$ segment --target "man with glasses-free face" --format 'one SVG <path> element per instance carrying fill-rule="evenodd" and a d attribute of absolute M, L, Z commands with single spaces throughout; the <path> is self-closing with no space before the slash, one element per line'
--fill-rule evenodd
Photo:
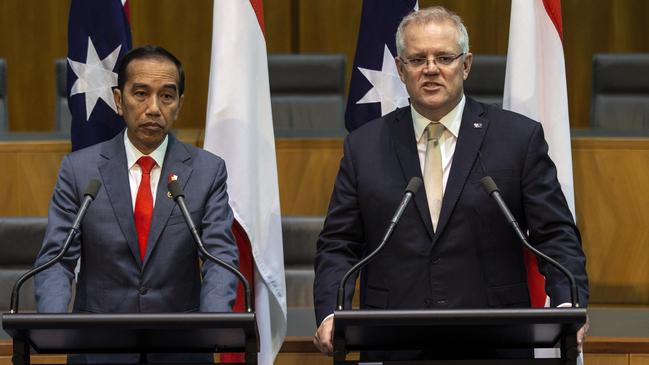
<path fill-rule="evenodd" d="M 521 115 L 475 101 L 464 94 L 463 83 L 469 76 L 473 56 L 469 51 L 469 38 L 461 19 L 443 7 L 432 7 L 411 13 L 403 19 L 397 31 L 397 69 L 410 97 L 410 106 L 398 109 L 351 132 L 345 139 L 344 152 L 324 226 L 317 243 L 314 289 L 317 329 L 313 343 L 323 352 L 331 355 L 333 319 L 339 283 L 345 272 L 378 246 L 411 177 L 423 178 L 424 183 L 404 212 L 397 227 L 381 253 L 362 270 L 360 282 L 360 305 L 362 309 L 450 309 L 530 307 L 530 301 L 522 246 L 495 203 L 482 188 L 479 179 L 491 175 L 524 231 L 528 231 L 532 244 L 565 266 L 575 275 L 582 307 L 587 306 L 588 284 L 580 236 L 557 179 L 555 167 L 549 156 L 541 124 Z M 561 273 L 542 261 L 538 267 L 546 279 L 546 291 L 553 307 L 570 302 L 570 287 Z M 423 352 L 400 351 L 361 353 L 361 359 L 367 361 L 404 360 L 458 356 L 449 349 L 433 348 Z M 468 348 L 462 357 L 530 357 L 533 351 L 473 353 Z M 346 292 L 346 309 L 350 308 L 355 280 L 350 280 Z"/>

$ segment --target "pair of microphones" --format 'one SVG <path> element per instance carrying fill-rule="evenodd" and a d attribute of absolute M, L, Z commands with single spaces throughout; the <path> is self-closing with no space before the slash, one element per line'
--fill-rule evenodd
<path fill-rule="evenodd" d="M 575 280 L 573 275 L 563 266 L 555 260 L 541 252 L 530 244 L 527 235 L 523 232 L 518 223 L 505 202 L 495 182 L 491 177 L 487 175 L 480 180 L 482 186 L 486 193 L 495 200 L 501 212 L 505 217 L 507 221 L 515 232 L 519 240 L 537 257 L 548 262 L 560 271 L 568 278 L 571 288 L 571 303 L 573 308 L 579 307 L 579 298 Z M 423 183 L 421 178 L 417 177 L 412 177 L 408 183 L 402 199 L 397 208 L 378 246 L 371 252 L 346 272 L 339 284 L 337 296 L 337 310 L 344 310 L 345 294 L 345 286 L 350 276 L 359 270 L 373 260 L 385 246 L 390 238 L 410 201 L 420 188 Z"/>
<path fill-rule="evenodd" d="M 15 283 L 11 294 L 10 309 L 10 313 L 17 313 L 19 308 L 19 296 L 20 288 L 26 280 L 42 271 L 47 269 L 61 260 L 68 250 L 72 241 L 80 232 L 81 223 L 90 205 L 94 200 L 101 186 L 101 181 L 94 179 L 88 183 L 83 195 L 83 200 L 72 224 L 62 248 L 57 255 L 43 264 L 38 266 L 23 274 Z M 211 261 L 233 273 L 243 285 L 245 294 L 244 298 L 246 311 L 249 313 L 253 312 L 250 284 L 243 274 L 235 267 L 215 256 L 205 249 L 203 242 L 190 214 L 185 201 L 185 196 L 182 187 L 178 181 L 174 179 L 168 183 L 168 190 L 174 200 L 177 204 L 186 222 L 194 241 L 197 245 L 200 252 Z"/>

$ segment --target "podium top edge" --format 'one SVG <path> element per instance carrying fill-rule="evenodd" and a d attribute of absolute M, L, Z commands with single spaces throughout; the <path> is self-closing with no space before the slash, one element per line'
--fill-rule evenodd
<path fill-rule="evenodd" d="M 130 327 L 142 325 L 173 326 L 196 325 L 200 327 L 209 327 L 215 324 L 225 325 L 229 323 L 233 325 L 252 324 L 256 323 L 255 313 L 203 313 L 197 312 L 195 313 L 108 313 L 104 314 L 84 313 L 58 313 L 54 314 L 38 313 L 22 313 L 12 314 L 6 313 L 2 314 L 2 324 L 5 329 L 11 329 L 28 324 L 38 324 L 45 327 L 73 325 L 92 322 L 93 326 L 102 326 L 122 325 L 126 324 Z"/>
<path fill-rule="evenodd" d="M 522 309 L 461 309 L 439 310 L 348 310 L 334 311 L 334 319 L 339 320 L 375 320 L 386 319 L 384 320 L 397 319 L 402 320 L 406 319 L 411 320 L 434 319 L 446 320 L 453 319 L 491 319 L 495 320 L 502 319 L 528 319 L 532 321 L 547 319 L 551 318 L 555 320 L 572 322 L 586 319 L 587 311 L 585 308 L 542 308 L 536 309 L 524 308 Z"/>

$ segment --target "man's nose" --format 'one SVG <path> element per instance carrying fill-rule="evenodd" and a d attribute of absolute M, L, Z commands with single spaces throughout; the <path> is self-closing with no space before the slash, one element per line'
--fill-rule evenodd
<path fill-rule="evenodd" d="M 158 97 L 156 96 L 152 96 L 149 101 L 146 112 L 148 114 L 155 115 L 159 115 L 160 113 L 160 101 Z"/>
<path fill-rule="evenodd" d="M 426 64 L 424 65 L 424 69 L 423 69 L 425 73 L 435 73 L 439 72 L 439 68 L 434 58 L 429 58 L 431 59 L 426 59 Z"/>

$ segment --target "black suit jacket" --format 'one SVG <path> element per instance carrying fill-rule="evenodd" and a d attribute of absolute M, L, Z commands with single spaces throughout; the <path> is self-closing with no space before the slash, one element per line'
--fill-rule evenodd
<path fill-rule="evenodd" d="M 361 273 L 361 307 L 385 309 L 431 308 L 493 308 L 529 306 L 529 296 L 521 244 L 493 201 L 481 187 L 479 180 L 487 174 L 498 184 L 504 198 L 524 230 L 528 230 L 532 244 L 567 267 L 577 278 L 582 306 L 586 305 L 588 294 L 585 261 L 579 235 L 557 179 L 555 166 L 549 157 L 541 125 L 521 115 L 479 103 L 467 97 L 451 169 L 444 195 L 438 230 L 434 233 L 423 187 L 415 196 L 385 248 Z M 410 178 L 422 175 L 417 153 L 410 107 L 399 109 L 356 130 L 345 138 L 344 152 L 325 223 L 317 244 L 314 290 L 317 324 L 335 310 L 337 285 L 347 270 L 378 245 Z M 544 263 L 540 263 L 540 270 L 546 277 L 546 290 L 554 305 L 570 301 L 569 283 L 560 272 Z M 345 299 L 349 306 L 353 291 L 352 279 Z"/>

